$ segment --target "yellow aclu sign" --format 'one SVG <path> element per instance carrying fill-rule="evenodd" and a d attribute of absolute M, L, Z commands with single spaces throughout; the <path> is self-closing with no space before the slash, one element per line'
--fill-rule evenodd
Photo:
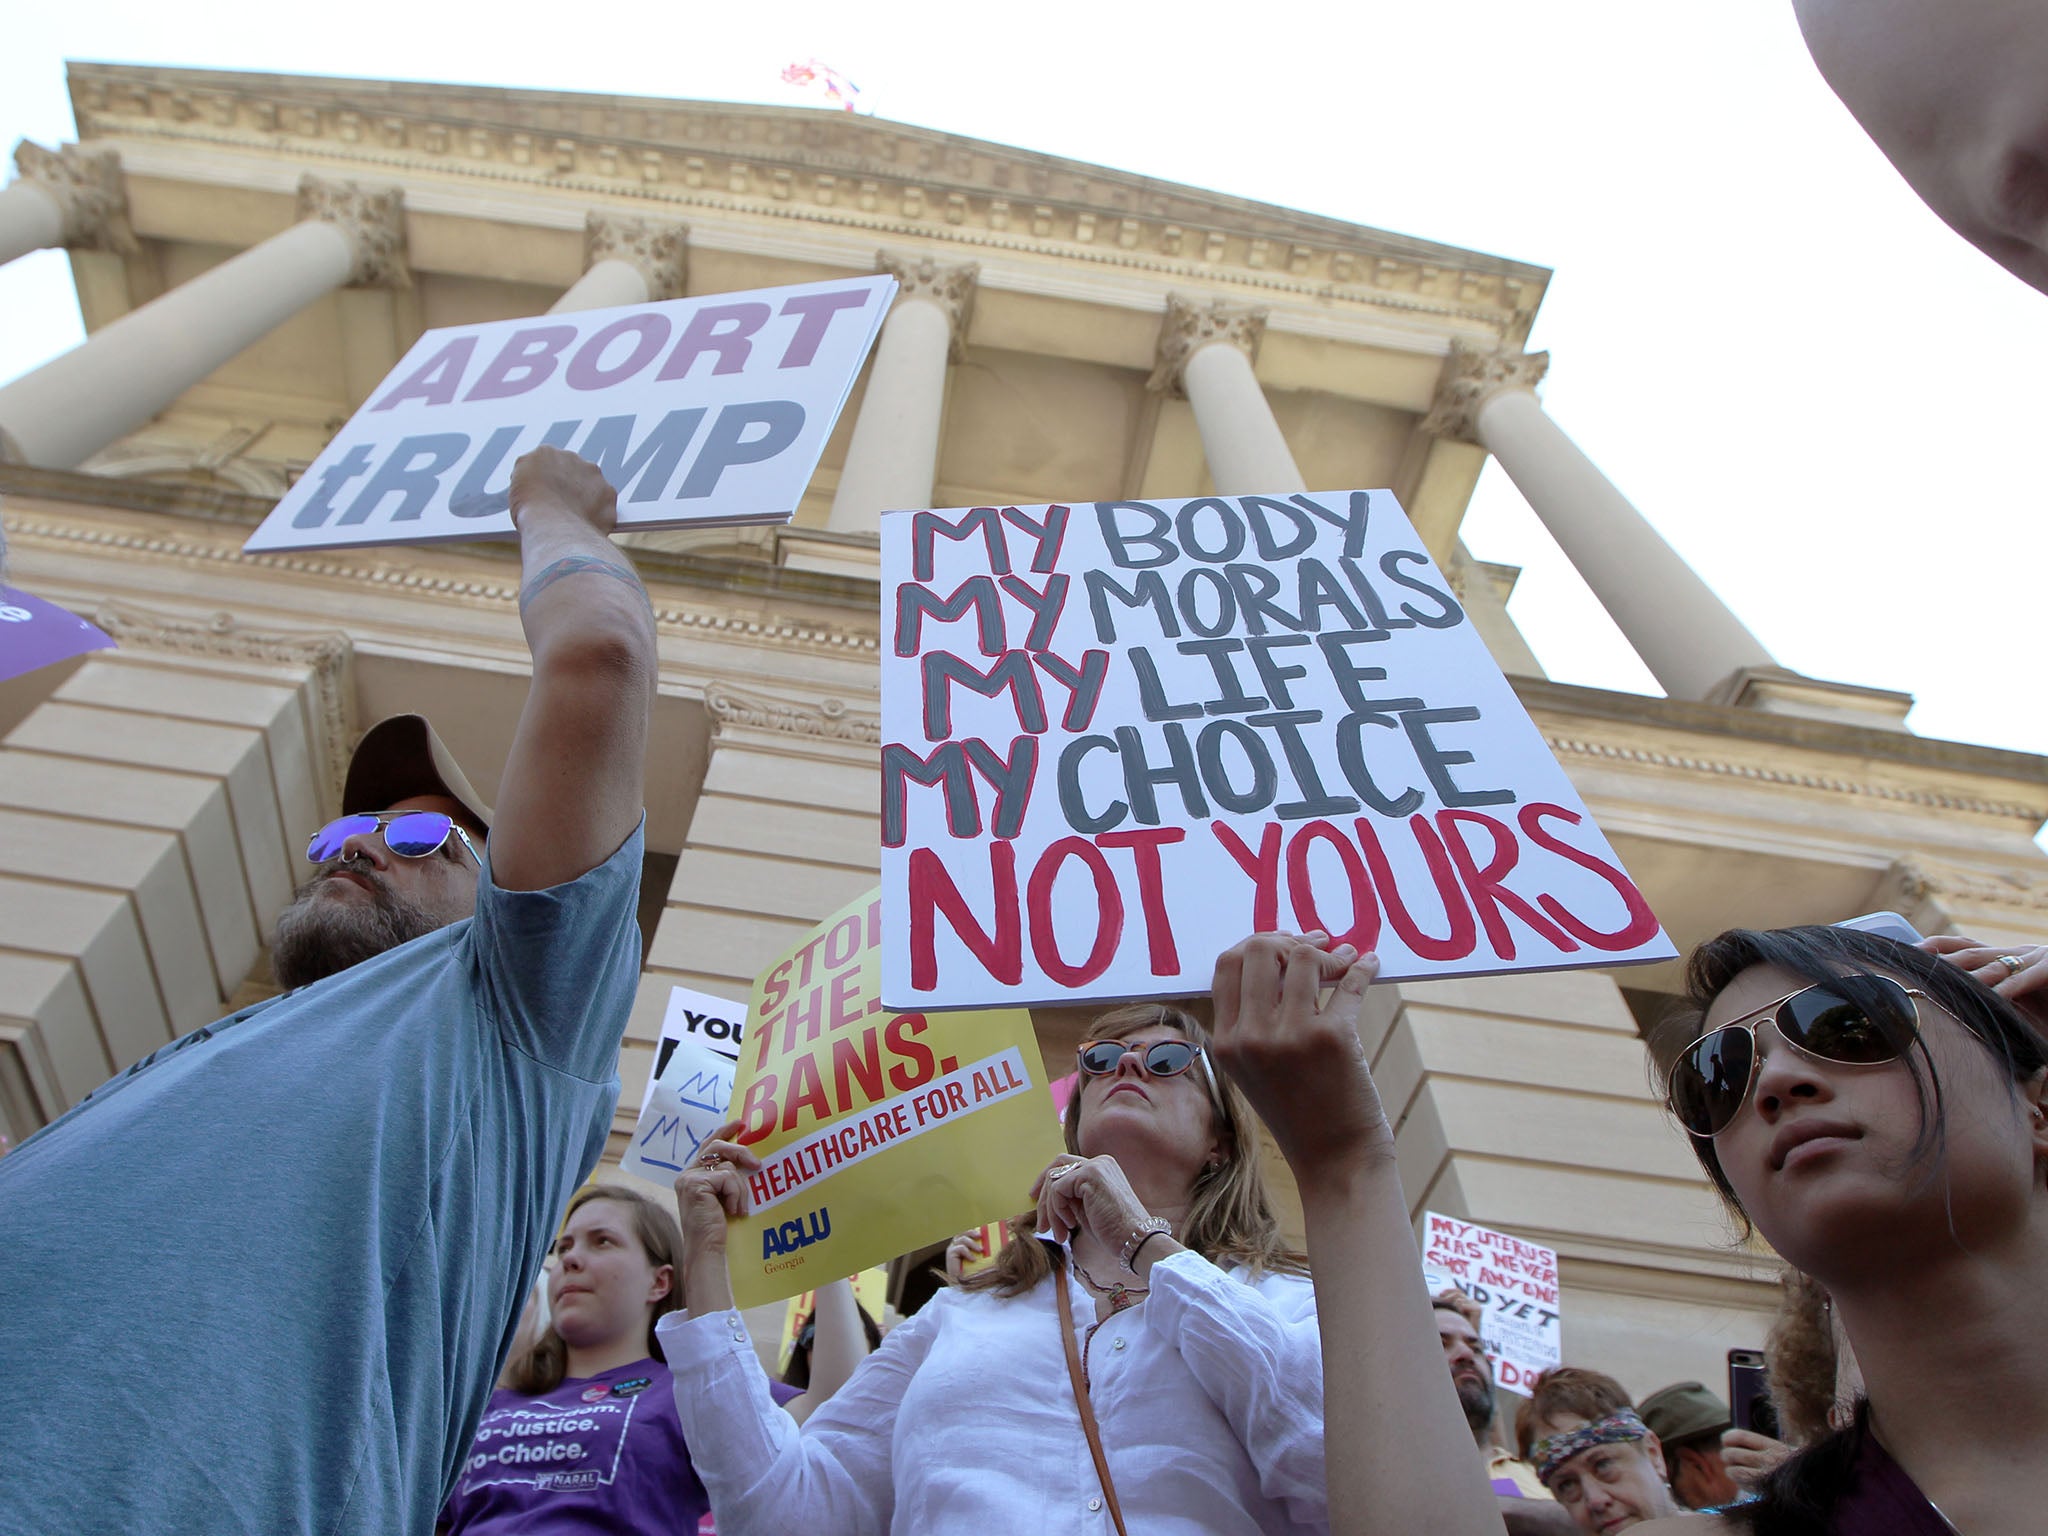
<path fill-rule="evenodd" d="M 1029 1015 L 1023 1009 L 935 1014 L 887 1012 L 880 1002 L 880 891 L 857 900 L 819 925 L 756 981 L 730 1114 L 742 1123 L 738 1136 L 764 1163 L 748 1180 L 749 1213 L 730 1226 L 729 1260 L 736 1301 L 743 1307 L 780 1300 L 1027 1207 L 1030 1184 L 1062 1148 Z"/>

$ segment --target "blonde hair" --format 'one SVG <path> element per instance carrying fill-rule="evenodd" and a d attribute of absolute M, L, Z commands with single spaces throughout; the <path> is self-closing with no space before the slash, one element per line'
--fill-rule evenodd
<path fill-rule="evenodd" d="M 1785 1439 L 1794 1445 L 1805 1446 L 1829 1434 L 1829 1414 L 1835 1403 L 1838 1359 L 1831 1321 L 1829 1295 L 1816 1280 L 1789 1266 L 1780 1278 L 1783 1294 L 1778 1313 L 1771 1326 L 1764 1347 L 1770 1396 L 1778 1412 Z"/>
<path fill-rule="evenodd" d="M 657 1269 L 668 1266 L 675 1273 L 668 1292 L 652 1305 L 647 1321 L 646 1345 L 649 1357 L 665 1360 L 653 1330 L 658 1318 L 683 1306 L 680 1279 L 682 1237 L 674 1217 L 665 1206 L 637 1190 L 617 1185 L 588 1185 L 576 1191 L 563 1215 L 563 1226 L 584 1206 L 603 1199 L 626 1208 L 633 1232 L 649 1262 Z M 556 1389 L 566 1377 L 568 1346 L 551 1322 L 534 1341 L 511 1356 L 501 1380 L 509 1390 L 535 1396 Z"/>
<path fill-rule="evenodd" d="M 1134 1004 L 1115 1009 L 1094 1021 L 1087 1038 L 1114 1041 L 1162 1027 L 1173 1029 L 1204 1048 L 1204 1057 L 1187 1070 L 1209 1075 L 1212 1131 L 1222 1142 L 1222 1159 L 1199 1172 L 1190 1188 L 1187 1215 L 1175 1235 L 1182 1244 L 1216 1265 L 1241 1265 L 1255 1278 L 1267 1273 L 1308 1274 L 1306 1257 L 1285 1242 L 1259 1161 L 1259 1128 L 1248 1101 L 1229 1079 L 1216 1072 L 1207 1055 L 1205 1033 L 1196 1017 L 1171 1004 Z M 990 1289 L 1007 1298 L 1029 1291 L 1053 1271 L 1046 1245 L 1030 1238 L 1037 1224 L 1035 1210 L 1009 1220 L 1010 1240 L 990 1267 L 960 1282 L 964 1290 Z M 1076 1087 L 1062 1120 L 1067 1149 L 1079 1153 L 1081 1092 Z"/>

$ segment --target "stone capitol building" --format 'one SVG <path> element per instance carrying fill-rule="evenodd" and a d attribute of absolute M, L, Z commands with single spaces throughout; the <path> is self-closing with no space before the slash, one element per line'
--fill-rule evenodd
<path fill-rule="evenodd" d="M 336 810 L 346 753 L 369 723 L 401 709 L 427 712 L 489 798 L 526 688 L 515 553 L 509 542 L 243 556 L 242 540 L 425 328 L 892 271 L 903 287 L 792 526 L 628 535 L 657 616 L 662 671 L 649 762 L 644 975 L 619 1066 L 625 1089 L 608 1160 L 624 1149 L 671 983 L 744 999 L 758 967 L 878 878 L 878 514 L 884 509 L 1391 486 L 1538 725 L 1681 950 L 1727 926 L 1828 921 L 1879 908 L 2004 945 L 2048 940 L 2048 867 L 2031 840 L 2048 814 L 2048 759 L 1911 734 L 1906 695 L 1802 677 L 1780 666 L 1544 412 L 1544 356 L 1524 349 L 1550 273 L 1527 264 L 1066 160 L 835 111 L 80 63 L 68 75 L 80 142 L 21 146 L 0 203 L 0 260 L 64 246 L 90 339 L 0 390 L 0 479 L 11 583 L 94 619 L 119 646 L 0 685 L 0 1133 L 17 1143 L 130 1061 L 270 990 L 265 931 L 302 874 L 305 836 Z M 1680 989 L 1677 965 L 1377 987 L 1367 1038 L 1412 1202 L 1560 1249 L 1566 1357 L 1646 1389 L 1683 1377 L 1718 1382 L 1726 1347 L 1759 1344 L 1776 1296 L 1774 1259 L 1742 1246 L 1648 1083 L 1638 1032 Z M 1459 528 L 1485 459 L 1496 456 L 1666 691 L 1648 698 L 1549 681 L 1506 614 L 1517 571 L 1471 557 Z M 1049 1063 L 1069 1054 L 1085 1015 L 1041 1009 L 1036 1026 Z"/>

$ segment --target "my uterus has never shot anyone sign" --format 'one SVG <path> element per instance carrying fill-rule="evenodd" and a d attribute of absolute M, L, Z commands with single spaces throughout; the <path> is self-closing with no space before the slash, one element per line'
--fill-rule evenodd
<path fill-rule="evenodd" d="M 793 515 L 894 294 L 896 279 L 883 275 L 427 331 L 285 495 L 244 547 L 256 551 L 438 542 L 509 535 L 509 474 L 520 455 L 544 444 L 571 450 L 596 463 L 617 491 L 621 530 L 787 521 Z"/>
<path fill-rule="evenodd" d="M 1671 958 L 1674 951 L 1389 491 L 1360 491 L 894 513 L 883 518 L 883 999 L 896 1010 L 1184 996 L 1208 989 L 1216 954 L 1251 932 L 1320 930 L 1378 954 L 1388 979 L 1627 964 Z"/>

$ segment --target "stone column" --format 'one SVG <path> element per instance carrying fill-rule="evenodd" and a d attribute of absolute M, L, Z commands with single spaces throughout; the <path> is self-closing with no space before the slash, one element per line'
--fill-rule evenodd
<path fill-rule="evenodd" d="M 624 215 L 593 211 L 587 216 L 585 272 L 550 308 L 549 314 L 636 305 L 679 297 L 686 291 L 687 227 L 679 224 L 664 224 Z"/>
<path fill-rule="evenodd" d="M 826 526 L 833 533 L 875 532 L 882 511 L 927 508 L 932 499 L 949 361 L 959 355 L 974 296 L 978 263 L 948 264 L 884 251 L 878 254 L 877 269 L 895 275 L 901 287 L 882 330 L 869 371 L 866 389 Z"/>
<path fill-rule="evenodd" d="M 1267 317 L 1266 309 L 1214 301 L 1202 306 L 1173 294 L 1169 299 L 1150 387 L 1172 395 L 1185 395 L 1192 405 L 1216 492 L 1226 495 L 1303 491 L 1307 488 L 1254 373 L 1253 364 Z"/>
<path fill-rule="evenodd" d="M 1497 354 L 1455 343 L 1423 430 L 1480 445 L 1494 455 L 1669 697 L 1702 700 L 1739 669 L 1777 666 L 1768 651 L 1545 412 L 1533 392 L 1548 365 L 1548 354 Z"/>
<path fill-rule="evenodd" d="M 141 426 L 256 340 L 319 298 L 343 285 L 406 285 L 401 193 L 306 177 L 299 187 L 299 223 L 107 325 L 78 347 L 0 389 L 0 451 L 41 467 L 70 469 Z"/>
<path fill-rule="evenodd" d="M 13 154 L 20 176 L 0 194 L 0 265 L 34 250 L 56 246 L 132 251 L 135 242 L 126 222 L 126 204 L 118 157 L 112 150 L 89 150 L 75 142 L 52 152 L 24 139 Z"/>

